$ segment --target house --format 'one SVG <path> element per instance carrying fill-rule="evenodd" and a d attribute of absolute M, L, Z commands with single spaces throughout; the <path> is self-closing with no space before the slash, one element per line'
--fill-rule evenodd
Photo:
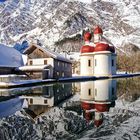
<path fill-rule="evenodd" d="M 45 48 L 35 44 L 31 44 L 27 49 L 25 49 L 23 53 L 27 55 L 27 65 L 23 67 L 20 67 L 19 70 L 24 72 L 30 76 L 30 77 L 34 79 L 35 78 L 43 79 L 50 78 L 70 77 L 72 76 L 72 64 L 70 60 L 65 58 L 58 54 L 49 50 L 50 49 Z"/>
<path fill-rule="evenodd" d="M 94 42 L 91 42 L 92 36 L 93 35 L 89 32 L 86 32 L 84 35 L 84 39 L 85 43 L 82 47 L 81 49 L 80 60 L 80 75 L 83 76 L 107 76 L 116 74 L 116 56 L 115 47 L 109 44 L 103 37 L 103 32 L 102 30 L 98 25 L 93 32 L 94 36 Z"/>

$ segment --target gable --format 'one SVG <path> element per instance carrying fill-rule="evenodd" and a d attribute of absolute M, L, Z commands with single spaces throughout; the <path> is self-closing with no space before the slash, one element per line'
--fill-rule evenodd
<path fill-rule="evenodd" d="M 24 53 L 27 54 L 30 59 L 39 58 L 49 58 L 50 56 L 45 50 L 40 47 L 34 46 L 36 45 L 32 45 L 27 49 L 26 49 Z"/>

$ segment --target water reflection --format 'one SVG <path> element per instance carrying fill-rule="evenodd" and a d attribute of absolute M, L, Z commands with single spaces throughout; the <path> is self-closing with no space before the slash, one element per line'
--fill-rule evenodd
<path fill-rule="evenodd" d="M 94 124 L 98 127 L 103 123 L 103 113 L 105 112 L 109 112 L 110 107 L 114 107 L 115 105 L 115 101 L 117 97 L 116 96 L 116 80 L 103 80 L 101 81 L 97 81 L 91 82 L 81 83 L 81 92 L 80 94 L 81 106 L 83 110 L 83 115 L 84 117 L 87 121 L 88 123 L 90 120 L 94 120 Z"/>
<path fill-rule="evenodd" d="M 121 139 L 127 139 L 130 131 L 133 132 L 132 136 L 139 138 L 140 123 L 139 122 L 140 107 L 139 103 L 140 103 L 139 97 L 140 93 L 140 85 L 139 78 L 131 79 L 126 79 L 112 80 L 103 80 L 74 83 L 56 84 L 27 88 L 11 89 L 3 92 L 1 89 L 0 104 L 0 122 L 1 120 L 0 129 L 0 137 L 7 137 L 7 139 L 19 139 L 20 137 L 23 139 L 70 139 L 68 138 L 77 139 L 81 138 L 90 139 L 114 139 L 119 133 Z M 10 131 L 10 135 L 8 134 Z"/>
<path fill-rule="evenodd" d="M 19 90 L 15 89 L 16 90 L 4 90 L 4 92 L 3 94 L 1 90 L 1 100 L 0 104 L 3 104 L 1 105 L 0 106 L 0 112 L 4 112 L 2 113 L 0 113 L 0 117 L 4 117 L 9 116 L 15 114 L 16 111 L 20 111 L 23 107 L 26 114 L 27 113 L 30 117 L 34 119 L 39 116 L 43 113 L 47 112 L 50 108 L 64 101 L 70 97 L 72 96 L 72 83 L 68 83 L 66 84 L 56 84 L 44 86 L 35 87 L 31 88 L 26 88 L 26 90 L 27 94 L 26 95 L 23 91 L 23 96 L 22 93 L 23 89 Z M 22 96 L 16 97 L 17 96 L 20 91 Z M 8 94 L 5 94 L 6 93 Z"/>

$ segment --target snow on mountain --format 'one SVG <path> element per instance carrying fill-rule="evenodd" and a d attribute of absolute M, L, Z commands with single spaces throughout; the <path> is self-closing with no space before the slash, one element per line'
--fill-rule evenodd
<path fill-rule="evenodd" d="M 74 48 L 73 52 L 75 49 L 79 50 L 82 42 L 82 37 L 81 39 L 82 31 L 86 28 L 93 29 L 95 25 L 99 25 L 103 28 L 104 32 L 104 36 L 110 40 L 116 47 L 123 47 L 127 43 L 132 43 L 140 48 L 140 37 L 139 39 L 140 31 L 140 22 L 139 24 L 140 16 L 140 4 L 139 0 L 8 0 L 0 4 L 0 42 L 8 45 L 12 45 L 16 42 L 21 42 L 24 40 L 31 42 L 38 40 L 44 45 L 53 49 L 58 48 L 55 50 L 66 50 L 70 49 L 70 47 Z"/>

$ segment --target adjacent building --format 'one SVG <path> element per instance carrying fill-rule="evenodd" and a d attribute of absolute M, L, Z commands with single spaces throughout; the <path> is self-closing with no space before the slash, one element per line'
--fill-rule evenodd
<path fill-rule="evenodd" d="M 72 64 L 70 60 L 63 57 L 58 54 L 40 46 L 35 44 L 31 44 L 24 52 L 27 56 L 27 65 L 23 67 L 19 67 L 19 71 L 20 70 L 28 74 L 32 79 L 35 78 L 40 79 L 54 78 L 67 77 L 71 77 L 72 75 Z"/>

